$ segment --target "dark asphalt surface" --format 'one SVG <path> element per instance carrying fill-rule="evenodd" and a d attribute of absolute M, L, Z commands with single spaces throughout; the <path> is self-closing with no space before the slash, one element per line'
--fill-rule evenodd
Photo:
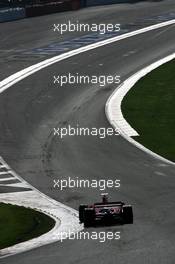
<path fill-rule="evenodd" d="M 67 85 L 63 88 L 55 87 L 52 83 L 54 74 L 76 73 L 94 75 L 107 74 L 120 74 L 122 80 L 146 65 L 175 51 L 175 27 L 171 26 L 147 33 L 81 54 L 51 66 L 27 78 L 0 95 L 0 144 L 1 154 L 8 164 L 25 179 L 34 186 L 55 199 L 77 209 L 79 203 L 89 203 L 98 200 L 100 191 L 95 189 L 80 189 L 68 190 L 61 192 L 53 187 L 53 179 L 64 178 L 68 176 L 91 179 L 121 179 L 121 190 L 113 189 L 109 191 L 111 199 L 120 199 L 132 204 L 134 208 L 134 225 L 93 228 L 88 231 L 121 231 L 121 239 L 117 241 L 106 241 L 105 243 L 89 240 L 84 241 L 80 240 L 60 242 L 1 260 L 0 263 L 5 264 L 9 263 L 28 264 L 64 263 L 69 264 L 101 263 L 140 264 L 174 264 L 175 226 L 174 200 L 175 176 L 174 166 L 168 165 L 153 158 L 136 148 L 120 137 L 109 137 L 105 139 L 99 139 L 95 137 L 66 137 L 62 140 L 53 136 L 53 127 L 78 124 L 83 127 L 109 127 L 104 112 L 105 102 L 117 85 L 109 85 L 102 88 L 97 85 L 72 86 Z M 0 34 L 4 36 L 4 41 L 1 42 L 1 50 L 5 49 L 9 50 L 9 55 L 1 54 L 2 59 L 7 58 L 1 71 L 1 79 L 23 67 L 36 62 L 40 58 L 32 58 L 31 61 L 21 59 L 8 61 L 9 57 L 15 53 L 15 49 L 29 49 L 41 45 L 47 45 L 55 36 L 47 34 L 46 26 L 53 22 L 54 17 L 61 19 L 62 14 L 35 19 L 3 24 Z M 126 23 L 133 22 L 137 19 L 165 13 L 169 11 L 175 11 L 175 4 L 170 1 L 144 3 L 133 5 L 123 5 L 83 10 L 67 15 L 84 17 L 84 19 L 104 19 L 104 9 L 111 21 L 122 20 Z M 17 27 L 15 32 L 9 34 L 9 39 L 5 41 L 6 33 L 10 27 Z M 37 29 L 32 26 L 37 20 L 39 24 Z M 26 25 L 29 31 L 25 31 Z"/>

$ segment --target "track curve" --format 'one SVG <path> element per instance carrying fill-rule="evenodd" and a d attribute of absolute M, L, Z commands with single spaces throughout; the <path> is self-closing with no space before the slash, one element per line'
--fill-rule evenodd
<path fill-rule="evenodd" d="M 68 176 L 74 176 L 100 179 L 101 178 L 120 178 L 122 186 L 119 191 L 113 190 L 110 194 L 111 198 L 124 200 L 134 205 L 135 224 L 131 226 L 98 228 L 103 230 L 121 231 L 121 241 L 109 241 L 103 244 L 96 241 L 66 241 L 62 243 L 57 243 L 0 261 L 4 263 L 49 263 L 90 263 L 108 263 L 161 263 L 174 264 L 174 226 L 175 218 L 173 201 L 175 197 L 174 191 L 175 183 L 175 177 L 174 167 L 158 161 L 134 147 L 120 137 L 114 138 L 110 137 L 103 140 L 92 137 L 84 138 L 73 138 L 67 137 L 62 141 L 52 137 L 52 130 L 55 126 L 67 123 L 74 125 L 79 124 L 86 127 L 109 127 L 104 112 L 104 107 L 107 99 L 115 87 L 113 85 L 102 88 L 94 85 L 73 87 L 67 86 L 62 89 L 55 88 L 51 83 L 53 74 L 63 74 L 67 72 L 95 74 L 112 74 L 119 73 L 124 80 L 133 73 L 153 62 L 174 52 L 174 44 L 175 38 L 174 27 L 154 31 L 154 35 L 150 32 L 96 49 L 58 63 L 33 75 L 18 83 L 0 96 L 0 132 L 0 147 L 2 156 L 22 177 L 45 193 L 59 201 L 75 208 L 81 203 L 88 203 L 97 199 L 99 193 L 94 190 L 83 190 L 59 192 L 53 188 L 53 179 Z M 171 8 L 175 6 L 171 3 Z"/>

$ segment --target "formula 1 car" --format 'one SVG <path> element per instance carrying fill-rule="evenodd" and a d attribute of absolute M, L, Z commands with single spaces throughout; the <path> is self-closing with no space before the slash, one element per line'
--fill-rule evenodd
<path fill-rule="evenodd" d="M 133 224 L 133 212 L 132 207 L 131 205 L 127 205 L 123 202 L 119 201 L 115 202 L 109 202 L 108 199 L 108 194 L 104 193 L 106 194 L 102 194 L 102 202 L 100 203 L 95 203 L 92 205 L 80 205 L 79 208 L 79 219 L 80 223 L 84 223 L 84 227 L 89 227 L 94 226 L 98 224 L 108 225 L 117 224 Z"/>

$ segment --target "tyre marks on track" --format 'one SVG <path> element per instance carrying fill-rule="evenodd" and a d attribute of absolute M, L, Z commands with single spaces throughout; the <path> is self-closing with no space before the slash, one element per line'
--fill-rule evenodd
<path fill-rule="evenodd" d="M 104 34 L 100 34 L 99 32 L 86 34 L 72 39 L 60 42 L 53 42 L 48 45 L 35 48 L 27 50 L 23 49 L 24 50 L 14 50 L 13 52 L 13 56 L 12 54 L 8 54 L 9 52 L 10 51 L 6 50 L 1 53 L 6 53 L 6 57 L 3 59 L 7 60 L 7 56 L 9 61 L 30 61 L 36 59 L 41 59 L 56 55 L 58 55 L 71 50 L 75 49 L 104 40 L 130 32 L 154 24 L 169 21 L 167 20 L 175 19 L 175 12 L 169 12 L 162 15 L 145 18 L 138 19 L 133 23 L 129 23 L 122 25 L 121 26 L 121 30 L 118 32 L 107 32 Z"/>

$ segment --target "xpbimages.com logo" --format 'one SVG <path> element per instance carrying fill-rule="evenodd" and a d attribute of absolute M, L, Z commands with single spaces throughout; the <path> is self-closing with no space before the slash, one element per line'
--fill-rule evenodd
<path fill-rule="evenodd" d="M 104 35 L 104 34 L 112 32 L 116 32 L 120 31 L 120 24 L 114 24 L 110 23 L 106 24 L 107 23 L 102 23 L 98 24 L 94 23 L 88 24 L 90 23 L 80 23 L 79 21 L 73 22 L 71 22 L 70 20 L 66 23 L 56 24 L 53 24 L 53 31 L 58 33 L 62 35 L 66 32 L 90 32 L 102 34 Z"/>
<path fill-rule="evenodd" d="M 59 235 L 59 237 L 62 243 L 64 239 L 75 240 L 93 240 L 97 241 L 101 243 L 107 242 L 109 240 L 119 240 L 120 238 L 120 232 L 112 232 L 108 231 L 108 232 L 103 231 L 99 232 L 93 231 L 92 232 L 84 231 L 77 232 L 77 233 L 69 231 L 70 232 L 61 232 Z"/>
<path fill-rule="evenodd" d="M 98 189 L 101 191 L 114 188 L 120 188 L 120 180 L 118 179 L 113 180 L 111 179 L 106 180 L 104 179 L 84 179 L 77 177 L 68 177 L 68 178 L 53 180 L 54 186 L 54 188 L 58 189 L 62 191 L 65 189 L 65 190 L 68 188 L 72 189 L 87 188 Z"/>
<path fill-rule="evenodd" d="M 93 128 L 84 127 L 80 127 L 77 123 L 76 127 L 72 127 L 71 125 L 65 126 L 67 127 L 55 128 L 53 130 L 53 135 L 58 137 L 61 139 L 62 139 L 67 136 L 95 136 L 101 139 L 103 139 L 107 137 L 108 136 L 119 136 L 120 134 L 118 130 L 111 127 L 105 128 L 106 127 L 97 128 L 93 127 Z"/>
<path fill-rule="evenodd" d="M 65 85 L 69 84 L 73 86 L 73 85 L 78 84 L 84 85 L 91 84 L 91 85 L 96 84 L 97 86 L 97 84 L 101 87 L 103 87 L 110 84 L 120 84 L 120 76 L 118 75 L 102 75 L 98 76 L 94 75 L 91 76 L 87 75 L 80 75 L 79 73 L 73 74 L 69 73 L 65 75 L 63 75 L 53 76 L 53 84 L 59 86 L 57 87 L 62 87 Z"/>

